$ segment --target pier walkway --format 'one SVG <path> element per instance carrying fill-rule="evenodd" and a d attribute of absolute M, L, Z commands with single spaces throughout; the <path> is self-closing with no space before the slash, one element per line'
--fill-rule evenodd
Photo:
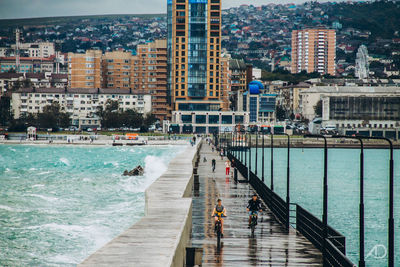
<path fill-rule="evenodd" d="M 268 208 L 259 216 L 259 223 L 256 229 L 255 236 L 251 237 L 250 231 L 247 227 L 248 217 L 246 211 L 246 205 L 254 191 L 248 183 L 235 183 L 233 177 L 225 177 L 225 156 L 223 161 L 217 153 L 211 151 L 211 147 L 204 143 L 200 152 L 200 160 L 198 169 L 199 179 L 199 185 L 194 187 L 193 200 L 192 221 L 193 225 L 191 241 L 191 247 L 203 248 L 203 267 L 213 266 L 322 266 L 322 254 L 307 239 L 293 229 L 288 232 L 274 217 Z M 218 198 L 222 199 L 223 204 L 227 210 L 227 217 L 224 226 L 225 235 L 221 242 L 221 247 L 217 249 L 216 237 L 213 230 L 214 226 L 211 214 Z M 211 169 L 211 161 L 214 157 L 217 163 L 215 173 Z M 238 173 L 239 180 L 244 178 Z M 203 162 L 204 157 L 208 160 Z"/>

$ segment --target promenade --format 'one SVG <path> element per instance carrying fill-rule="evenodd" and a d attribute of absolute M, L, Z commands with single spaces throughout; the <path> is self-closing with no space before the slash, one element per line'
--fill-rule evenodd
<path fill-rule="evenodd" d="M 193 198 L 191 247 L 203 248 L 203 266 L 306 266 L 322 266 L 322 254 L 307 239 L 293 229 L 288 232 L 274 217 L 268 208 L 260 215 L 254 238 L 250 236 L 250 231 L 247 227 L 248 217 L 246 211 L 246 205 L 254 191 L 248 183 L 235 183 L 233 177 L 225 177 L 225 166 L 226 156 L 222 161 L 216 152 L 212 152 L 210 146 L 203 144 L 200 153 L 200 160 L 198 169 L 199 179 L 199 185 L 194 187 Z M 228 216 L 225 220 L 224 228 L 225 236 L 222 240 L 221 248 L 217 248 L 216 239 L 214 232 L 213 218 L 211 218 L 211 213 L 218 198 L 222 199 L 223 204 L 226 208 Z M 215 173 L 211 169 L 211 161 L 214 157 L 217 163 Z M 244 178 L 238 173 L 239 180 Z M 208 161 L 203 162 L 204 156 Z"/>

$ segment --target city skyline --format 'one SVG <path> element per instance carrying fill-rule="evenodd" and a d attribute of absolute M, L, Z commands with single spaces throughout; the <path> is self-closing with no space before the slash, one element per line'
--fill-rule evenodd
<path fill-rule="evenodd" d="M 144 6 L 141 1 L 119 0 L 112 1 L 102 0 L 87 0 L 83 1 L 73 0 L 68 1 L 40 0 L 33 1 L 25 0 L 0 0 L 0 19 L 8 19 L 31 18 L 47 17 L 68 16 L 93 15 L 126 14 L 162 14 L 167 12 L 167 0 L 148 0 Z M 258 6 L 273 3 L 273 0 L 254 0 L 250 1 L 240 0 L 224 0 L 222 3 L 222 9 L 238 6 L 245 4 L 250 4 Z M 291 3 L 302 3 L 307 1 L 299 0 L 284 0 L 279 2 L 280 4 Z"/>

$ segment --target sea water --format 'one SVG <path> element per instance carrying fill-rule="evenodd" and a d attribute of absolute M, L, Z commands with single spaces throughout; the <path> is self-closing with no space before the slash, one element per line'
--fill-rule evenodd
<path fill-rule="evenodd" d="M 358 266 L 359 254 L 359 176 L 360 149 L 329 149 L 328 156 L 328 196 L 329 200 L 328 213 L 328 223 L 346 237 L 347 256 Z M 365 171 L 364 177 L 365 213 L 365 253 L 367 266 L 387 266 L 388 252 L 388 238 L 389 152 L 385 149 L 366 149 L 364 153 Z M 290 160 L 291 203 L 297 203 L 319 218 L 322 219 L 323 171 L 323 149 L 305 149 L 298 148 L 291 149 Z M 400 266 L 400 151 L 396 149 L 394 153 L 395 205 L 395 266 Z M 274 148 L 274 189 L 282 198 L 286 199 L 287 148 Z M 270 170 L 270 148 L 265 148 L 264 153 L 265 162 L 264 169 L 265 183 L 270 187 L 271 179 Z M 258 149 L 258 176 L 262 177 L 262 149 Z M 255 171 L 255 159 L 256 149 L 252 149 L 252 171 Z"/>
<path fill-rule="evenodd" d="M 144 190 L 165 171 L 170 160 L 185 148 L 182 146 L 151 146 L 129 147 L 86 146 L 0 145 L 0 266 L 74 266 L 140 219 L 144 214 Z M 122 175 L 125 169 L 130 170 L 138 165 L 144 166 L 145 172 L 144 176 L 131 177 Z"/>

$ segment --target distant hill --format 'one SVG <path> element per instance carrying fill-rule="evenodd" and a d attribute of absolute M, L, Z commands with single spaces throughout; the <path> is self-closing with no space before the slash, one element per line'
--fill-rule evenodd
<path fill-rule="evenodd" d="M 32 18 L 14 19 L 0 19 L 0 27 L 13 27 L 11 28 L 26 26 L 51 25 L 73 24 L 86 19 L 91 20 L 97 20 L 110 19 L 110 20 L 122 18 L 133 17 L 148 18 L 161 17 L 165 17 L 167 14 L 117 14 L 113 15 L 95 15 L 73 16 L 51 17 Z"/>
<path fill-rule="evenodd" d="M 330 9 L 328 11 L 329 16 L 338 18 L 344 27 L 353 27 L 358 29 L 371 31 L 372 38 L 393 38 L 395 32 L 400 30 L 400 2 L 382 1 L 375 1 L 371 2 L 363 2 L 341 3 L 341 2 L 334 5 L 330 5 Z"/>

